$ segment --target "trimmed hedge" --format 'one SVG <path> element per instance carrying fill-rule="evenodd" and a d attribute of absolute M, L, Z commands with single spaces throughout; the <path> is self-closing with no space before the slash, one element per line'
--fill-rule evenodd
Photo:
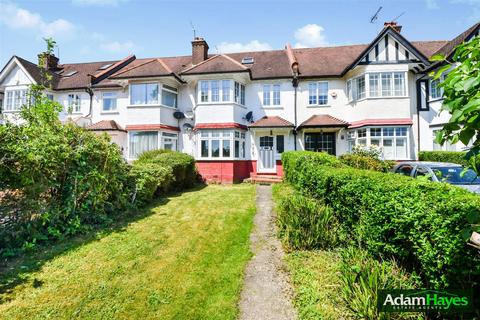
<path fill-rule="evenodd" d="M 419 160 L 422 161 L 444 162 L 448 162 L 468 166 L 468 160 L 466 152 L 444 151 L 419 151 Z"/>
<path fill-rule="evenodd" d="M 132 196 L 132 202 L 136 203 L 140 205 L 144 205 L 151 201 L 156 197 L 168 191 L 174 181 L 174 177 L 172 173 L 172 169 L 169 167 L 163 167 L 157 164 L 151 163 L 140 163 L 133 164 L 130 175 L 135 183 L 135 187 Z"/>
<path fill-rule="evenodd" d="M 300 158 L 288 152 L 282 158 L 284 165 L 286 178 L 296 189 L 322 201 L 333 209 L 336 218 L 342 226 L 343 232 L 349 235 L 353 242 L 363 247 L 375 256 L 390 257 L 397 259 L 405 266 L 419 272 L 428 286 L 432 288 L 457 287 L 468 287 L 480 282 L 480 257 L 475 250 L 466 245 L 466 241 L 472 230 L 472 223 L 478 220 L 480 215 L 480 197 L 467 191 L 447 184 L 416 180 L 401 175 L 349 168 L 337 168 L 326 165 L 318 165 L 318 159 L 304 154 Z"/>
<path fill-rule="evenodd" d="M 342 163 L 355 168 L 386 172 L 390 171 L 397 162 L 388 160 L 384 161 L 368 156 L 361 155 L 357 154 L 344 154 L 339 157 L 339 159 Z"/>

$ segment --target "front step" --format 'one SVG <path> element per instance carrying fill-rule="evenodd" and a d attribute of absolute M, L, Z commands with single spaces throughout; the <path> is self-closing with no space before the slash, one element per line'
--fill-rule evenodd
<path fill-rule="evenodd" d="M 271 175 L 251 175 L 251 177 L 247 179 L 246 178 L 246 182 L 256 183 L 261 184 L 268 184 L 279 183 L 283 181 L 282 177 L 281 176 Z"/>

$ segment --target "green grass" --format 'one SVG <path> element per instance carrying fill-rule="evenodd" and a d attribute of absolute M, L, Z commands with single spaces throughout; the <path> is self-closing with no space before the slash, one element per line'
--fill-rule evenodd
<path fill-rule="evenodd" d="M 0 318 L 5 319 L 213 319 L 235 319 L 238 313 L 237 304 L 241 288 L 244 266 L 251 256 L 249 249 L 249 240 L 255 208 L 254 199 L 255 188 L 250 185 L 210 186 L 170 197 L 137 220 L 125 226 L 99 236 L 87 236 L 82 239 L 72 239 L 30 257 L 26 257 L 11 263 L 0 272 Z"/>
<path fill-rule="evenodd" d="M 294 304 L 298 311 L 300 319 L 316 320 L 327 319 L 349 319 L 349 314 L 345 303 L 341 297 L 341 284 L 339 276 L 340 255 L 334 251 L 296 251 L 287 254 L 285 258 L 294 288 L 295 293 Z"/>

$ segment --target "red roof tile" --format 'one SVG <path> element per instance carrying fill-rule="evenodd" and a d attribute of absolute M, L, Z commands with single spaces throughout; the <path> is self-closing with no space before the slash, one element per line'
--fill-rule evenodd
<path fill-rule="evenodd" d="M 389 119 L 366 119 L 358 121 L 351 122 L 349 127 L 347 128 L 357 128 L 365 126 L 370 126 L 391 125 L 412 125 L 413 123 L 411 119 L 409 118 L 393 118 Z"/>
<path fill-rule="evenodd" d="M 249 127 L 254 128 L 266 128 L 287 127 L 294 127 L 294 124 L 278 116 L 266 116 L 262 118 L 253 123 L 253 124 L 249 125 Z"/>
<path fill-rule="evenodd" d="M 243 65 L 239 62 L 232 58 L 226 55 L 221 54 L 213 56 L 202 62 L 183 71 L 182 74 L 186 75 L 193 74 L 217 73 L 228 72 L 243 72 L 248 71 L 248 68 Z"/>
<path fill-rule="evenodd" d="M 343 120 L 341 120 L 330 115 L 313 115 L 301 124 L 300 124 L 299 128 L 318 127 L 346 127 L 350 124 L 349 123 Z"/>
<path fill-rule="evenodd" d="M 242 124 L 231 122 L 233 123 L 200 123 L 196 124 L 194 129 L 196 130 L 201 129 L 219 129 L 236 128 L 246 130 L 247 128 L 248 127 Z"/>
<path fill-rule="evenodd" d="M 125 131 L 124 129 L 113 120 L 103 120 L 99 122 L 98 122 L 86 127 L 87 130 L 98 131 L 107 131 L 111 130 L 116 131 Z"/>
<path fill-rule="evenodd" d="M 167 130 L 179 132 L 181 130 L 177 127 L 161 124 L 137 124 L 135 125 L 128 125 L 126 126 L 126 130 L 131 131 L 147 131 L 152 130 L 150 131 L 163 130 Z"/>

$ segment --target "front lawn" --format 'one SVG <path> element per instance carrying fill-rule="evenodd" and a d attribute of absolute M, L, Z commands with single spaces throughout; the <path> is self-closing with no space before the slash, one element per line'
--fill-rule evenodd
<path fill-rule="evenodd" d="M 170 197 L 152 209 L 151 213 L 119 230 L 96 237 L 80 245 L 77 238 L 68 241 L 72 244 L 60 244 L 34 257 L 26 257 L 22 263 L 18 262 L 0 270 L 0 318 L 17 319 L 114 319 L 234 319 L 238 315 L 237 303 L 241 289 L 244 266 L 250 258 L 249 240 L 255 208 L 254 198 L 255 191 L 252 185 L 236 185 L 232 186 L 210 186 Z M 51 253 L 59 248 L 66 248 L 56 256 Z M 39 267 L 35 267 L 41 260 L 45 259 Z"/>

